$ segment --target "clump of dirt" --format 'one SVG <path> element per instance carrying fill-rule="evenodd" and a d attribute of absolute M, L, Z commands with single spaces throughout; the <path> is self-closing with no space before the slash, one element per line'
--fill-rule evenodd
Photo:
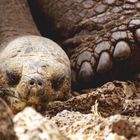
<path fill-rule="evenodd" d="M 131 117 L 119 115 L 113 115 L 109 117 L 105 118 L 104 118 L 99 115 L 90 113 L 91 114 L 82 114 L 78 112 L 62 111 L 62 112 L 57 114 L 55 117 L 51 118 L 51 121 L 53 121 L 65 135 L 72 139 L 77 140 L 81 139 L 82 140 L 89 140 L 94 139 L 103 140 L 101 139 L 110 140 L 116 140 L 137 139 L 135 138 L 140 139 L 140 119 L 137 117 Z"/>
<path fill-rule="evenodd" d="M 46 113 L 52 115 L 54 115 L 63 110 L 76 111 L 78 111 L 85 114 L 90 113 L 91 113 L 92 106 L 97 106 L 97 110 L 99 114 L 103 117 L 106 117 L 117 114 L 131 115 L 131 116 L 135 115 L 140 116 L 140 91 L 139 89 L 134 82 L 126 81 L 128 82 L 118 81 L 112 81 L 114 82 L 109 82 L 104 85 L 103 86 L 96 89 L 92 89 L 86 90 L 81 91 L 80 95 L 74 97 L 64 102 L 56 101 L 57 102 L 52 102 L 48 104 Z"/>
<path fill-rule="evenodd" d="M 62 134 L 55 124 L 53 124 L 40 114 L 36 112 L 33 108 L 27 107 L 21 112 L 16 115 L 15 116 L 13 120 L 14 122 L 15 127 L 15 131 L 19 140 L 68 140 L 68 138 Z"/>

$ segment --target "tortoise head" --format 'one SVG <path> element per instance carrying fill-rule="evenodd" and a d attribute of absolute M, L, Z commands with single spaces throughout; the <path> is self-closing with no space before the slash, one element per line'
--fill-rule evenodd
<path fill-rule="evenodd" d="M 1 81 L 0 86 L 3 93 L 5 99 L 7 100 L 14 111 L 23 109 L 27 105 L 33 106 L 37 109 L 45 105 L 50 101 L 59 100 L 64 100 L 68 98 L 70 94 L 71 84 L 71 78 L 70 64 L 69 60 L 67 56 L 64 52 L 57 44 L 52 41 L 48 39 L 36 36 L 26 36 L 24 37 L 20 37 L 14 40 L 7 45 L 5 49 L 1 52 L 0 61 L 1 66 L 0 78 Z"/>

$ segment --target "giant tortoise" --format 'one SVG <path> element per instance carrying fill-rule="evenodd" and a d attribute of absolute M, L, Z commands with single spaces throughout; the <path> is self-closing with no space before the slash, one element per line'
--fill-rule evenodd
<path fill-rule="evenodd" d="M 72 76 L 72 83 L 78 87 L 89 86 L 95 85 L 101 82 L 119 78 L 125 78 L 140 70 L 140 47 L 139 49 L 140 41 L 140 2 L 137 0 L 102 0 L 98 1 L 90 0 L 37 0 L 33 1 L 29 0 L 30 4 L 34 3 L 39 11 L 43 14 L 44 18 L 49 19 L 47 24 L 51 24 L 51 31 L 58 34 L 62 41 L 56 40 L 64 49 L 68 55 L 54 42 L 49 39 L 42 37 L 41 34 L 36 26 L 31 14 L 27 0 L 1 0 L 0 3 L 0 77 L 0 91 L 1 95 L 9 104 L 14 111 L 20 110 L 28 105 L 33 106 L 38 109 L 42 108 L 47 102 L 57 100 L 64 100 L 70 98 L 71 80 Z"/>

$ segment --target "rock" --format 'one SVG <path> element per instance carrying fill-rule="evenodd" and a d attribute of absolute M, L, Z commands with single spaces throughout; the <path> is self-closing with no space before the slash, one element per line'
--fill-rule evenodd
<path fill-rule="evenodd" d="M 33 108 L 27 107 L 29 108 L 26 108 L 21 112 L 16 115 L 15 116 L 13 120 L 14 120 L 15 126 L 15 130 L 19 139 L 20 140 L 68 140 L 68 137 L 67 139 L 65 135 L 60 132 L 55 124 L 51 123 L 51 121 L 44 117 L 40 114 L 36 112 Z"/>
<path fill-rule="evenodd" d="M 51 120 L 56 123 L 61 131 L 67 134 L 68 137 L 75 140 L 91 140 L 95 139 L 102 140 L 102 139 L 107 140 L 128 140 L 140 139 L 140 118 L 138 117 L 131 117 L 119 115 L 113 115 L 110 117 L 104 118 L 99 115 L 101 114 L 92 114 L 94 113 L 87 114 L 83 114 L 78 112 L 74 112 L 68 111 L 65 110 L 53 117 Z"/>

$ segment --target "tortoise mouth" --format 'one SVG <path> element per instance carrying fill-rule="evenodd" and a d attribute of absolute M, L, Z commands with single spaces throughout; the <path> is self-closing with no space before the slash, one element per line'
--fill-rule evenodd
<path fill-rule="evenodd" d="M 19 95 L 16 90 L 7 88 L 3 88 L 1 89 L 0 90 L 0 97 L 2 97 L 7 103 L 11 109 L 12 109 L 13 113 L 17 113 L 24 109 L 25 107 L 30 106 L 34 108 L 38 111 L 39 111 L 43 110 L 44 106 L 48 105 L 47 104 L 47 101 L 45 97 L 44 98 L 43 93 L 41 94 L 42 96 L 32 95 L 27 98 L 29 99 L 25 99 L 18 96 Z"/>

